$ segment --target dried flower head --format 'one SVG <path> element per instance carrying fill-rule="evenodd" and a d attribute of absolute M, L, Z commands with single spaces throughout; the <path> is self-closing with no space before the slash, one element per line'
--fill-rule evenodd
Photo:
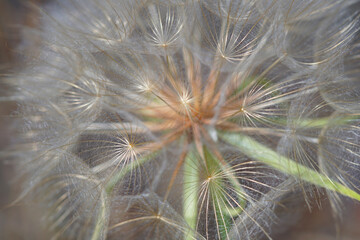
<path fill-rule="evenodd" d="M 232 0 L 135 0 L 63 0 L 47 4 L 41 11 L 41 28 L 28 30 L 28 36 L 41 36 L 40 47 L 28 58 L 22 70 L 10 78 L 18 89 L 14 96 L 19 98 L 19 111 L 23 118 L 22 142 L 15 153 L 27 178 L 20 200 L 33 196 L 46 207 L 46 222 L 55 239 L 253 239 L 263 236 L 271 238 L 274 222 L 281 222 L 284 214 L 278 214 L 282 199 L 301 192 L 310 207 L 314 196 L 323 188 L 329 193 L 334 210 L 340 214 L 341 195 L 360 200 L 359 187 L 359 81 L 358 77 L 359 23 L 359 1 L 321 0 L 264 1 Z"/>

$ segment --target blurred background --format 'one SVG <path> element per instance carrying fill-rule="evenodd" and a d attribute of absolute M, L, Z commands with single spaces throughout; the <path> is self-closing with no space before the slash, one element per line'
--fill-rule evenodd
<path fill-rule="evenodd" d="M 0 101 L 0 240 L 40 239 L 51 239 L 42 234 L 40 217 L 38 215 L 39 212 L 34 209 L 25 208 L 25 206 L 17 206 L 11 207 L 7 206 L 16 198 L 20 188 L 15 184 L 16 181 L 13 161 L 8 158 L 1 152 L 6 148 L 11 145 L 11 130 L 10 125 L 14 119 L 10 116 L 16 109 L 16 103 L 11 101 Z M 36 27 L 37 21 L 36 11 L 30 7 L 31 3 L 34 6 L 46 1 L 36 0 L 0 0 L 0 99 L 9 94 L 9 87 L 4 84 L 3 79 L 7 74 L 16 71 L 19 61 L 16 57 L 15 47 L 21 42 L 20 31 L 20 26 Z"/>
<path fill-rule="evenodd" d="M 332 216 L 330 206 L 325 198 L 320 202 L 321 208 L 315 207 L 310 213 L 305 204 L 298 207 L 302 210 L 299 219 L 290 227 L 278 226 L 278 233 L 274 234 L 274 240 L 331 240 L 335 239 L 346 240 L 356 240 L 360 239 L 360 204 L 349 201 L 344 202 L 344 214 L 342 223 L 337 223 Z M 43 234 L 40 215 L 38 209 L 31 207 L 25 207 L 24 204 L 9 207 L 8 205 L 16 198 L 19 188 L 15 183 L 13 160 L 12 161 L 0 154 L 0 239 L 5 240 L 19 240 L 17 239 L 35 240 L 50 239 L 50 237 Z M 28 5 L 38 5 L 43 3 L 47 0 L 0 0 L 0 99 L 5 96 L 9 91 L 8 87 L 3 84 L 3 77 L 8 73 L 16 71 L 18 65 L 20 60 L 16 58 L 16 53 L 15 48 L 21 41 L 20 30 L 19 26 L 36 27 L 38 23 L 36 11 Z M 11 146 L 11 132 L 10 125 L 12 121 L 10 116 L 12 112 L 16 110 L 16 104 L 10 101 L 4 102 L 0 102 L 0 152 L 8 146 Z"/>

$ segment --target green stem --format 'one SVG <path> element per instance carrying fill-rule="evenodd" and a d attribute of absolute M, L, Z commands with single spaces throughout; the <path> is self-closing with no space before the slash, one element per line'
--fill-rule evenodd
<path fill-rule="evenodd" d="M 131 171 L 136 168 L 140 166 L 147 161 L 153 158 L 157 153 L 158 152 L 154 152 L 136 160 L 127 165 L 118 172 L 113 176 L 112 177 L 106 185 L 105 189 L 107 193 L 102 193 L 100 197 L 101 199 L 101 209 L 97 219 L 97 221 L 91 240 L 96 240 L 100 238 L 101 236 L 101 232 L 105 224 L 106 206 L 105 194 L 106 194 L 110 195 L 112 192 L 117 183 L 121 180 Z"/>
<path fill-rule="evenodd" d="M 93 236 L 92 234 L 91 240 L 96 240 L 101 238 L 102 229 L 104 228 L 106 219 L 106 209 L 107 211 L 106 205 L 105 194 L 106 193 L 102 192 L 100 197 L 101 201 L 101 207 L 100 212 L 98 215 L 97 220 L 94 231 Z"/>
<path fill-rule="evenodd" d="M 221 135 L 224 140 L 235 146 L 243 153 L 252 158 L 262 162 L 282 172 L 293 176 L 298 177 L 303 180 L 321 187 L 325 188 L 329 190 L 335 191 L 343 195 L 360 201 L 360 194 L 359 194 L 338 182 L 332 180 L 328 177 L 320 173 L 298 163 L 292 160 L 280 155 L 271 149 L 260 143 L 250 137 L 240 134 L 226 133 Z"/>
<path fill-rule="evenodd" d="M 121 180 L 130 172 L 134 169 L 140 166 L 146 162 L 152 159 L 158 152 L 154 152 L 137 159 L 136 161 L 132 161 L 132 162 L 128 164 L 115 174 L 113 175 L 106 185 L 106 193 L 110 194 L 113 190 L 117 183 Z"/>
<path fill-rule="evenodd" d="M 183 203 L 183 215 L 185 220 L 192 230 L 196 230 L 198 207 L 197 205 L 199 188 L 198 184 L 199 180 L 199 173 L 196 158 L 196 150 L 192 149 L 188 154 L 185 160 L 184 166 Z M 220 200 L 225 204 L 227 203 L 223 199 L 225 196 L 217 190 L 218 185 L 222 185 L 223 183 L 220 178 L 217 182 L 215 186 L 211 186 L 208 188 L 213 199 L 213 203 L 216 211 L 217 221 L 220 228 L 221 239 L 226 239 L 227 233 L 231 226 L 231 217 L 232 217 L 241 213 L 246 204 L 245 198 L 243 194 L 243 190 L 235 177 L 229 173 L 226 178 L 227 178 L 236 190 L 240 203 L 241 207 L 237 208 L 231 208 L 218 204 Z M 207 166 L 207 170 L 216 172 L 221 171 L 228 172 L 229 166 L 224 166 L 218 159 L 214 157 L 206 147 L 204 147 L 205 159 Z M 191 233 L 185 236 L 185 240 L 195 239 Z M 215 198 L 217 198 L 215 202 Z"/>
<path fill-rule="evenodd" d="M 245 208 L 246 204 L 245 192 L 240 184 L 234 175 L 230 170 L 232 168 L 227 164 L 223 163 L 218 159 L 204 146 L 204 153 L 208 171 L 213 172 L 223 172 L 225 176 L 221 178 L 214 180 L 213 184 L 209 184 L 209 189 L 212 199 L 214 207 L 217 224 L 218 224 L 220 239 L 228 239 L 228 233 L 231 228 L 232 218 L 239 215 L 243 210 Z M 226 190 L 225 177 L 233 187 L 239 201 L 239 207 L 234 208 L 228 205 L 227 196 L 224 195 L 223 191 Z"/>
<path fill-rule="evenodd" d="M 220 162 L 217 158 L 212 155 L 210 151 L 209 152 L 207 148 L 204 148 L 204 150 L 206 161 L 209 167 L 218 169 L 224 173 L 229 181 L 233 187 L 239 199 L 239 203 L 240 207 L 236 208 L 228 208 L 225 206 L 223 206 L 223 210 L 224 208 L 226 214 L 230 216 L 236 216 L 240 214 L 246 206 L 246 198 L 244 189 L 242 187 L 236 178 L 229 170 L 231 168 L 227 163 L 224 167 L 224 163 Z"/>
<path fill-rule="evenodd" d="M 196 229 L 197 219 L 197 215 L 198 209 L 197 210 L 198 195 L 197 197 L 198 191 L 198 173 L 196 164 L 194 160 L 195 158 L 195 153 L 193 149 L 187 154 L 184 165 L 183 188 L 183 215 L 185 220 L 192 230 Z M 193 235 L 192 236 L 193 231 L 185 236 L 185 240 L 195 239 Z"/>
<path fill-rule="evenodd" d="M 228 234 L 230 230 L 231 226 L 231 218 L 223 213 L 224 209 L 220 204 L 220 200 L 218 199 L 214 199 L 219 196 L 215 194 L 212 195 L 213 199 L 212 200 L 214 205 L 217 223 L 220 236 L 219 236 L 221 240 L 225 239 L 229 239 Z"/>
<path fill-rule="evenodd" d="M 329 117 L 315 118 L 314 119 L 308 118 L 301 118 L 293 121 L 292 125 L 295 125 L 296 127 L 311 128 L 322 128 L 326 126 L 337 125 L 341 125 L 346 123 L 351 120 L 357 119 L 360 117 L 357 115 L 341 115 L 334 118 L 333 117 Z M 286 125 L 288 120 L 284 118 L 280 118 L 275 121 L 278 123 L 284 125 Z"/>

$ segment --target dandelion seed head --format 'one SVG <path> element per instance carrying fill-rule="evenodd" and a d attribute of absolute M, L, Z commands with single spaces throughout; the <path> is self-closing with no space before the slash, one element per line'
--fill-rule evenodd
<path fill-rule="evenodd" d="M 358 191 L 358 183 L 351 174 L 358 172 L 359 154 L 357 72 L 359 12 L 352 9 L 357 3 L 351 1 L 341 6 L 340 0 L 322 1 L 261 1 L 216 0 L 202 1 L 164 0 L 78 1 L 64 0 L 46 5 L 41 12 L 40 50 L 19 74 L 14 74 L 14 85 L 24 97 L 19 111 L 25 118 L 25 148 L 32 154 L 23 158 L 29 177 L 24 196 L 34 191 L 50 207 L 48 220 L 55 239 L 103 239 L 107 238 L 136 239 L 254 239 L 263 236 L 271 238 L 271 230 L 281 201 L 293 193 L 301 192 L 308 203 L 311 198 L 311 184 L 328 189 L 335 210 L 340 203 L 338 196 L 326 181 L 334 181 L 346 189 Z"/>

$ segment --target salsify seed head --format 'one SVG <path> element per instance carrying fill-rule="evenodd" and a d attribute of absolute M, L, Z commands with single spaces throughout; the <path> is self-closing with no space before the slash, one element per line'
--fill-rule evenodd
<path fill-rule="evenodd" d="M 312 201 L 325 189 L 336 213 L 340 214 L 342 194 L 359 200 L 359 91 L 358 57 L 360 8 L 358 1 L 320 0 L 296 1 L 198 0 L 87 0 L 63 0 L 49 3 L 39 10 L 41 23 L 38 29 L 26 29 L 26 39 L 19 49 L 32 46 L 31 55 L 26 57 L 21 70 L 9 77 L 9 83 L 17 88 L 13 97 L 18 99 L 21 130 L 13 157 L 19 160 L 19 168 L 25 179 L 19 201 L 32 197 L 45 208 L 45 222 L 54 239 L 250 239 L 271 238 L 277 226 L 285 224 L 304 199 L 312 207 Z"/>

